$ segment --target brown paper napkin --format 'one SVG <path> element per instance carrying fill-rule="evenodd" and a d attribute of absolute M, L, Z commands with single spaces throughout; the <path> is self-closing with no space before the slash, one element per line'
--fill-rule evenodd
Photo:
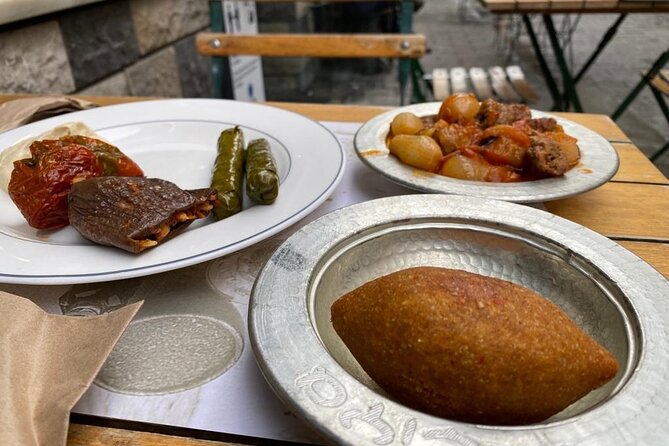
<path fill-rule="evenodd" d="M 106 314 L 88 317 L 77 317 L 48 314 L 27 299 L 0 291 L 0 445 L 19 445 L 26 446 L 49 445 L 65 445 L 70 410 L 92 382 L 115 344 L 143 303 L 138 302 Z"/>
<path fill-rule="evenodd" d="M 45 97 L 33 97 L 17 99 L 0 104 L 0 132 L 2 132 L 32 122 L 65 113 L 96 107 L 97 105 L 91 102 L 75 98 L 60 96 L 47 96 Z"/>

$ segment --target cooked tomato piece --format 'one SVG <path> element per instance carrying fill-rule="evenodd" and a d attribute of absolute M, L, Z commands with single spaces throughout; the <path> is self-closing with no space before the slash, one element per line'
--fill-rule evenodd
<path fill-rule="evenodd" d="M 68 224 L 67 197 L 73 183 L 89 178 L 106 175 L 131 176 L 142 176 L 143 173 L 139 167 L 117 148 L 96 139 L 80 136 L 69 136 L 54 140 L 35 141 L 30 145 L 31 158 L 15 161 L 8 188 L 9 195 L 31 226 L 40 229 L 55 229 Z"/>
<path fill-rule="evenodd" d="M 499 137 L 489 144 L 484 146 L 484 149 L 481 153 L 486 160 L 491 163 L 497 165 L 505 165 L 517 168 L 521 168 L 524 166 L 528 148 L 519 145 L 506 137 Z"/>
<path fill-rule="evenodd" d="M 138 165 L 116 147 L 105 142 L 97 139 L 79 135 L 74 135 L 61 138 L 61 140 L 67 143 L 75 143 L 85 146 L 95 154 L 103 170 L 105 175 L 130 176 L 142 176 L 143 172 Z"/>
<path fill-rule="evenodd" d="M 489 163 L 481 154 L 486 152 L 475 146 L 469 146 L 461 150 L 454 152 L 444 157 L 443 163 L 439 173 L 449 177 L 468 180 L 490 182 L 508 182 L 519 181 L 522 177 L 514 170 L 506 166 L 497 166 Z"/>
<path fill-rule="evenodd" d="M 435 136 L 445 155 L 453 151 L 471 144 L 474 139 L 480 132 L 477 126 L 470 125 L 452 124 L 444 127 L 435 132 Z"/>
<path fill-rule="evenodd" d="M 486 160 L 495 165 L 504 165 L 519 169 L 522 168 L 525 162 L 527 151 L 530 145 L 530 140 L 529 136 L 518 129 L 508 125 L 497 125 L 484 130 L 476 139 L 478 144 L 484 149 L 481 153 Z"/>
<path fill-rule="evenodd" d="M 520 173 L 506 166 L 499 166 L 491 165 L 487 176 L 485 181 L 494 182 L 514 182 L 521 181 L 522 177 Z"/>
<path fill-rule="evenodd" d="M 93 152 L 82 146 L 71 144 L 61 149 L 42 152 L 36 163 L 33 159 L 27 159 L 15 161 L 8 189 L 10 196 L 31 226 L 40 229 L 58 228 L 68 224 L 67 209 L 67 197 L 72 183 L 79 180 L 101 175 L 102 171 Z"/>
<path fill-rule="evenodd" d="M 506 137 L 523 147 L 527 148 L 530 144 L 530 139 L 528 134 L 517 128 L 510 125 L 496 125 L 488 128 L 479 134 L 478 139 L 479 143 L 484 143 L 494 138 L 502 137 Z"/>

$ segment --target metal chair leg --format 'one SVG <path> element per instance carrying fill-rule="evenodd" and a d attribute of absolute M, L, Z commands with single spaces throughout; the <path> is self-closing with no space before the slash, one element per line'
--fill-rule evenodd
<path fill-rule="evenodd" d="M 627 13 L 622 13 L 614 23 L 607 31 L 598 45 L 596 49 L 582 67 L 579 71 L 574 78 L 574 83 L 578 83 L 579 81 L 596 59 L 616 33 L 621 23 L 623 22 L 627 15 Z"/>
<path fill-rule="evenodd" d="M 425 78 L 425 73 L 423 68 L 419 61 L 411 59 L 411 77 L 413 89 L 412 96 L 412 101 L 416 103 L 421 103 L 427 101 L 427 95 L 423 92 L 426 90 L 431 92 L 431 85 Z"/>
<path fill-rule="evenodd" d="M 400 59 L 398 64 L 399 78 L 399 82 L 400 104 L 401 106 L 405 105 L 406 97 L 406 86 L 409 79 L 410 69 L 410 63 L 409 59 Z"/>
<path fill-rule="evenodd" d="M 562 96 L 557 86 L 555 79 L 552 74 L 544 55 L 530 18 L 526 13 L 522 17 L 541 70 L 554 103 L 552 109 L 555 110 L 562 110 Z"/>
<path fill-rule="evenodd" d="M 623 101 L 611 115 L 612 120 L 616 121 L 639 94 L 645 85 L 649 83 L 652 78 L 656 75 L 669 60 L 669 50 L 665 50 L 655 62 L 648 72 L 646 73 Z"/>
<path fill-rule="evenodd" d="M 658 91 L 654 88 L 650 88 L 657 101 L 660 108 L 663 113 L 668 124 L 669 124 L 669 107 L 666 102 L 661 92 Z M 653 162 L 660 158 L 669 148 L 669 140 L 664 146 L 648 158 Z"/>
<path fill-rule="evenodd" d="M 652 162 L 654 162 L 668 150 L 669 150 L 669 141 L 666 142 L 664 146 L 660 149 L 654 154 L 649 158 Z"/>
<path fill-rule="evenodd" d="M 668 124 L 669 124 L 669 107 L 666 102 L 662 93 L 656 89 L 652 87 L 651 83 L 652 79 L 656 76 L 669 60 L 669 49 L 660 55 L 660 57 L 654 62 L 652 66 L 641 78 L 632 90 L 618 107 L 611 115 L 612 120 L 617 120 L 638 95 L 645 85 L 649 85 L 654 96 Z M 648 158 L 654 162 L 662 156 L 669 148 L 669 141 L 663 146 Z"/>
<path fill-rule="evenodd" d="M 564 56 L 551 15 L 547 14 L 543 14 L 543 18 L 548 34 L 561 74 L 564 86 L 565 94 L 567 101 L 573 103 L 574 111 L 579 112 L 583 111 L 575 86 L 574 81 Z"/>
<path fill-rule="evenodd" d="M 234 97 L 229 76 L 229 61 L 227 57 L 214 56 L 211 61 L 212 65 L 212 73 L 213 97 L 219 99 L 223 98 L 228 99 L 233 99 Z M 211 28 L 212 32 L 224 32 L 224 22 L 222 4 L 220 1 L 209 1 Z"/>
<path fill-rule="evenodd" d="M 412 32 L 413 7 L 413 3 L 408 1 L 402 1 L 400 5 L 399 27 L 401 33 L 408 33 Z M 400 105 L 405 105 L 406 85 L 409 79 L 410 73 L 410 61 L 407 59 L 400 59 L 398 64 L 400 91 Z"/>

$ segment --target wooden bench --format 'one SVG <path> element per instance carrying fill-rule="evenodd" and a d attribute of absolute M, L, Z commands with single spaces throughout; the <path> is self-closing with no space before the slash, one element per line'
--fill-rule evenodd
<path fill-rule="evenodd" d="M 669 2 L 663 1 L 607 0 L 481 0 L 491 12 L 500 13 L 516 13 L 520 14 L 539 13 L 606 13 L 613 12 L 617 13 L 624 12 L 669 12 Z"/>
<path fill-rule="evenodd" d="M 538 97 L 535 91 L 527 82 L 521 67 L 517 65 L 512 65 L 507 67 L 495 66 L 484 69 L 480 67 L 475 67 L 467 69 L 462 67 L 455 67 L 450 69 L 440 68 L 434 69 L 428 79 L 432 84 L 432 92 L 435 100 L 442 100 L 450 94 L 461 92 L 472 92 L 481 100 L 492 98 L 501 102 L 512 103 L 531 103 L 536 101 Z"/>
<path fill-rule="evenodd" d="M 651 87 L 662 93 L 664 95 L 669 97 L 669 69 L 662 69 L 659 73 L 650 80 Z"/>
<path fill-rule="evenodd" d="M 266 34 L 250 35 L 201 32 L 196 35 L 196 43 L 198 52 L 205 55 L 214 56 L 247 55 L 282 57 L 362 58 L 376 57 L 381 58 L 407 58 L 414 59 L 422 57 L 426 50 L 426 40 L 424 35 L 416 34 Z"/>
<path fill-rule="evenodd" d="M 411 24 L 414 6 L 411 1 L 400 1 L 400 33 L 366 34 L 318 34 L 278 33 L 240 34 L 224 33 L 222 9 L 220 0 L 210 0 L 211 32 L 199 32 L 196 37 L 196 48 L 199 53 L 215 58 L 212 68 L 214 76 L 214 96 L 223 97 L 221 88 L 224 57 L 230 56 L 246 55 L 266 57 L 307 57 L 330 58 L 393 58 L 398 60 L 400 104 L 404 105 L 406 85 L 412 83 L 412 97 L 420 91 L 414 73 L 417 62 L 426 52 L 426 39 L 424 35 L 413 33 Z M 308 2 L 318 3 L 319 0 L 304 0 Z M 355 0 L 336 0 L 340 1 L 357 1 Z"/>
<path fill-rule="evenodd" d="M 217 57 L 222 56 L 250 55 L 272 57 L 308 57 L 331 58 L 399 58 L 399 80 L 400 104 L 404 106 L 406 85 L 411 82 L 416 93 L 415 78 L 411 74 L 412 68 L 410 64 L 423 56 L 426 51 L 426 37 L 421 34 L 274 34 L 267 33 L 254 35 L 230 34 L 216 32 L 199 32 L 196 37 L 197 50 L 200 54 Z"/>

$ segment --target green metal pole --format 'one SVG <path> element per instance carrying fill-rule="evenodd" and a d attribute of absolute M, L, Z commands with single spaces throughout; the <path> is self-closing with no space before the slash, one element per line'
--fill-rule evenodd
<path fill-rule="evenodd" d="M 650 69 L 641 79 L 626 98 L 623 101 L 617 109 L 612 113 L 611 118 L 612 120 L 616 121 L 641 91 L 646 84 L 656 75 L 669 60 L 669 50 L 665 50 L 656 61 Z"/>
<path fill-rule="evenodd" d="M 650 157 L 650 160 L 654 162 L 656 160 L 668 150 L 669 150 L 669 140 L 665 145 L 654 154 Z"/>
<path fill-rule="evenodd" d="M 412 91 L 412 100 L 417 103 L 426 102 L 426 97 L 421 89 L 421 85 L 425 84 L 424 77 L 424 71 L 420 63 L 416 60 L 412 59 L 410 62 L 411 69 Z"/>
<path fill-rule="evenodd" d="M 667 123 L 669 123 L 669 107 L 664 99 L 662 93 L 658 91 L 654 88 L 650 88 L 655 97 L 666 119 Z M 654 162 L 656 160 L 666 152 L 669 148 L 669 141 L 663 147 L 653 154 L 649 159 Z"/>
<path fill-rule="evenodd" d="M 573 104 L 574 109 L 577 113 L 583 111 L 575 86 L 574 81 L 567 65 L 563 51 L 558 40 L 557 33 L 552 18 L 550 14 L 543 14 L 543 18 L 548 34 L 563 80 L 565 95 Z"/>
<path fill-rule="evenodd" d="M 402 1 L 400 7 L 400 33 L 412 33 L 413 2 L 412 1 Z M 406 86 L 410 76 L 411 68 L 410 59 L 399 59 L 399 71 L 400 105 L 405 105 L 405 100 Z"/>
<path fill-rule="evenodd" d="M 541 70 L 554 103 L 552 109 L 555 110 L 562 110 L 562 95 L 557 86 L 557 84 L 549 68 L 530 19 L 528 15 L 524 14 L 522 18 L 535 53 Z"/>
<path fill-rule="evenodd" d="M 596 59 L 616 33 L 620 25 L 626 17 L 628 13 L 622 13 L 614 23 L 607 31 L 600 42 L 597 48 L 579 71 L 574 78 L 574 84 L 578 83 L 579 81 Z"/>
<path fill-rule="evenodd" d="M 212 56 L 212 72 L 213 92 L 214 98 L 223 98 L 223 84 L 225 64 L 224 58 L 219 56 Z M 209 1 L 210 11 L 210 16 L 211 22 L 210 27 L 213 32 L 223 32 L 223 16 L 221 0 Z"/>

